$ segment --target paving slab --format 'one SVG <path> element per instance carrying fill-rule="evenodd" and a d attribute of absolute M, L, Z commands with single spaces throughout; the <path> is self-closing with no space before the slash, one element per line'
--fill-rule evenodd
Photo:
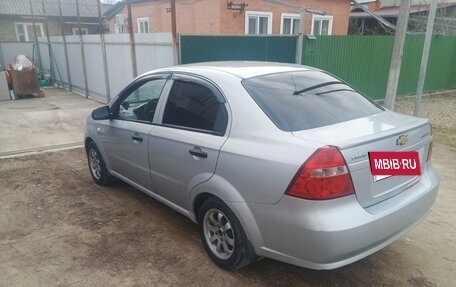
<path fill-rule="evenodd" d="M 24 98 L 13 101 L 0 101 L 0 156 L 5 156 L 44 150 L 82 145 L 83 139 L 83 135 L 85 120 L 94 108 L 102 105 L 95 101 L 65 90 L 56 88 L 45 89 L 46 96 L 41 98 L 36 97 L 30 98 Z"/>

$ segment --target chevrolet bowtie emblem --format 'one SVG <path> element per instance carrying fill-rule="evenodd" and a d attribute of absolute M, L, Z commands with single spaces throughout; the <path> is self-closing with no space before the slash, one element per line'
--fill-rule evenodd
<path fill-rule="evenodd" d="M 396 145 L 401 145 L 399 146 L 405 145 L 408 141 L 408 135 L 400 135 L 396 141 Z"/>

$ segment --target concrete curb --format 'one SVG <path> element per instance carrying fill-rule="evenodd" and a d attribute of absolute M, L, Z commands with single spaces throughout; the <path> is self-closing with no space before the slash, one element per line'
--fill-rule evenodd
<path fill-rule="evenodd" d="M 72 143 L 56 145 L 28 149 L 12 151 L 4 152 L 0 152 L 0 159 L 11 158 L 20 157 L 28 155 L 41 153 L 46 152 L 52 152 L 70 149 L 80 148 L 84 146 L 82 142 L 78 142 L 76 143 Z"/>

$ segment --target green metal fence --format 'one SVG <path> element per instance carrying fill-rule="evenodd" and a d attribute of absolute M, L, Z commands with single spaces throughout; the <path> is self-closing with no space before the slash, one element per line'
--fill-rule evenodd
<path fill-rule="evenodd" d="M 394 40 L 394 36 L 320 36 L 316 39 L 304 39 L 303 64 L 320 68 L 326 70 L 343 79 L 373 99 L 383 99 L 386 91 L 389 68 Z M 425 84 L 425 92 L 456 88 L 456 36 L 433 36 Z M 424 40 L 424 35 L 407 36 L 404 52 L 398 90 L 398 95 L 410 95 L 416 92 L 421 57 Z"/>
<path fill-rule="evenodd" d="M 236 60 L 268 61 L 294 63 L 296 50 L 296 37 L 294 36 L 236 36 L 210 36 L 188 35 L 180 35 L 180 63 L 184 64 L 189 63 L 211 61 Z"/>
<path fill-rule="evenodd" d="M 315 39 L 304 39 L 302 64 L 316 67 L 326 70 L 343 79 L 373 99 L 383 99 L 385 95 L 394 40 L 394 36 L 319 36 Z M 180 59 L 183 64 L 196 62 L 230 60 L 250 60 L 295 63 L 296 36 L 218 36 L 180 35 Z M 433 36 L 425 85 L 426 92 L 450 89 L 456 89 L 456 36 Z M 404 52 L 398 91 L 398 96 L 415 94 L 416 90 L 424 40 L 424 34 L 415 36 L 407 36 L 404 48 Z"/>

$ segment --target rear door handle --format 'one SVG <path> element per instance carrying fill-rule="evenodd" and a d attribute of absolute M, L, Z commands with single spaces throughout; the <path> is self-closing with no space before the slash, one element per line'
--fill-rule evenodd
<path fill-rule="evenodd" d="M 189 152 L 192 156 L 200 158 L 207 158 L 207 153 L 203 151 L 202 151 L 200 147 L 195 147 L 191 149 L 190 148 Z"/>
<path fill-rule="evenodd" d="M 131 136 L 132 140 L 136 143 L 142 142 L 143 140 L 143 138 L 138 136 Z"/>

